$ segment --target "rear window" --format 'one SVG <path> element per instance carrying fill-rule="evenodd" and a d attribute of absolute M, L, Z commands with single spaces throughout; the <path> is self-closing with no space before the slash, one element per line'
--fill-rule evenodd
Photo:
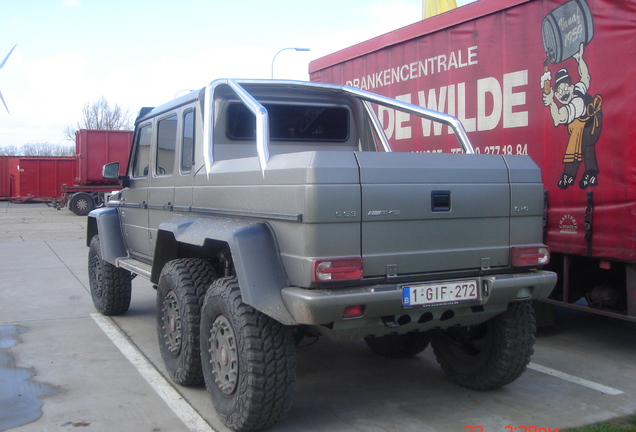
<path fill-rule="evenodd" d="M 312 141 L 345 142 L 349 136 L 349 110 L 343 107 L 303 105 L 262 104 L 268 110 L 270 135 L 270 140 Z M 227 113 L 227 126 L 226 131 L 228 138 L 235 140 L 255 140 L 256 123 L 254 114 L 244 105 L 240 103 L 233 103 L 228 106 Z"/>

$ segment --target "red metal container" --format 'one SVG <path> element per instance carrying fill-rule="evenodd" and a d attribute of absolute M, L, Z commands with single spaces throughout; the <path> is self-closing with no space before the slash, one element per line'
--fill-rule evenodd
<path fill-rule="evenodd" d="M 120 162 L 120 175 L 126 174 L 125 173 L 132 137 L 132 131 L 90 130 L 83 129 L 76 132 L 77 177 L 75 180 L 75 185 L 117 184 L 117 180 L 107 180 L 102 178 L 102 167 L 106 164 L 112 162 Z"/>
<path fill-rule="evenodd" d="M 10 177 L 8 169 L 9 165 L 9 156 L 0 156 L 0 200 L 5 200 L 11 197 L 11 186 Z"/>
<path fill-rule="evenodd" d="M 106 195 L 118 186 L 117 180 L 105 180 L 102 176 L 102 166 L 111 162 L 120 162 L 120 175 L 125 174 L 133 131 L 85 130 L 81 130 L 76 133 L 76 157 L 63 158 L 51 157 L 0 157 L 0 200 L 9 198 L 15 201 L 36 201 L 47 202 L 59 208 L 69 205 L 70 209 L 78 215 L 84 215 L 91 211 L 95 206 L 104 204 Z"/>
<path fill-rule="evenodd" d="M 16 200 L 35 199 L 42 201 L 53 201 L 59 198 L 62 184 L 72 184 L 75 177 L 75 158 L 71 157 L 9 157 L 7 160 L 10 185 L 10 196 Z"/>
<path fill-rule="evenodd" d="M 547 195 L 547 225 L 546 240 L 555 254 L 553 262 L 561 268 L 563 291 L 554 294 L 572 302 L 584 296 L 599 309 L 612 309 L 636 319 L 636 135 L 634 108 L 636 89 L 636 0 L 481 0 L 361 43 L 311 62 L 309 68 L 311 80 L 350 85 L 451 114 L 460 118 L 477 153 L 529 154 L 541 168 Z M 447 127 L 375 107 L 395 151 L 432 152 L 459 152 L 459 146 Z M 610 295 L 602 286 L 623 286 L 622 290 Z"/>

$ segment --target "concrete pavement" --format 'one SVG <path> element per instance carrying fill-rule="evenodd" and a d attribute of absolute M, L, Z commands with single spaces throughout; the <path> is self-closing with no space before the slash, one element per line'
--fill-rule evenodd
<path fill-rule="evenodd" d="M 157 345 L 155 330 L 155 292 L 146 280 L 134 279 L 132 306 L 127 314 L 113 319 L 95 315 L 88 287 L 86 267 L 85 220 L 64 209 L 58 211 L 41 204 L 0 204 L 0 429 L 19 432 L 84 430 L 89 431 L 227 431 L 218 420 L 204 388 L 172 385 L 165 373 Z M 530 426 L 554 430 L 636 413 L 636 328 L 633 324 L 565 311 L 557 314 L 555 327 L 539 332 L 531 369 L 511 385 L 492 392 L 477 392 L 461 388 L 447 381 L 429 348 L 413 359 L 393 360 L 374 356 L 362 341 L 333 343 L 325 340 L 298 348 L 298 377 L 295 402 L 289 418 L 270 430 L 275 431 L 407 431 L 464 432 L 468 426 L 481 426 L 484 432 L 508 432 L 508 427 Z"/>

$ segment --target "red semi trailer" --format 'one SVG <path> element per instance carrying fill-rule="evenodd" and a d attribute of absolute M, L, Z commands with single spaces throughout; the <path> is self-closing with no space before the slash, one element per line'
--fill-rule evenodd
<path fill-rule="evenodd" d="M 636 322 L 636 116 L 633 105 L 636 89 L 636 0 L 480 0 L 342 50 L 311 62 L 309 68 L 311 80 L 350 85 L 451 114 L 461 120 L 477 153 L 529 154 L 542 169 L 545 188 L 546 240 L 553 252 L 551 267 L 561 276 L 549 302 Z M 377 107 L 376 111 L 395 151 L 426 152 L 458 152 L 460 147 L 447 127 Z M 510 210 L 522 212 L 524 207 Z"/>
<path fill-rule="evenodd" d="M 107 193 L 119 188 L 119 183 L 115 180 L 107 180 L 102 177 L 102 167 L 109 162 L 120 162 L 122 176 L 127 165 L 133 131 L 107 130 L 91 130 L 83 129 L 76 132 L 76 140 L 75 177 L 72 183 L 62 185 L 60 199 L 55 202 L 58 208 L 68 205 L 69 209 L 78 215 L 86 215 L 97 206 L 103 204 Z"/>

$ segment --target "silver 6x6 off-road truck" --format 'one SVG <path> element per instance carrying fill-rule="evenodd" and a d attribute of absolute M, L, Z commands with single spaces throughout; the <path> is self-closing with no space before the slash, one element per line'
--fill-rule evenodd
<path fill-rule="evenodd" d="M 130 306 L 132 275 L 147 277 L 157 288 L 157 330 L 161 353 L 173 381 L 185 385 L 205 384 L 221 419 L 232 429 L 246 431 L 269 427 L 284 417 L 291 408 L 295 379 L 295 342 L 307 333 L 340 340 L 362 337 L 374 352 L 389 357 L 415 356 L 431 343 L 439 363 L 450 379 L 470 389 L 491 389 L 513 382 L 524 370 L 533 351 L 535 325 L 530 301 L 547 297 L 557 279 L 553 273 L 540 270 L 550 257 L 543 243 L 543 189 L 539 170 L 528 156 L 475 155 L 460 123 L 454 117 L 345 86 L 282 81 L 217 80 L 200 90 L 153 109 L 144 108 L 137 119 L 127 175 L 121 178 L 123 188 L 106 206 L 89 214 L 88 231 L 90 288 L 96 308 L 105 315 L 123 314 Z M 379 105 L 399 113 L 402 119 L 440 121 L 453 129 L 465 154 L 418 154 L 393 152 L 375 113 Z M 118 177 L 118 163 L 104 166 L 105 178 Z"/>

